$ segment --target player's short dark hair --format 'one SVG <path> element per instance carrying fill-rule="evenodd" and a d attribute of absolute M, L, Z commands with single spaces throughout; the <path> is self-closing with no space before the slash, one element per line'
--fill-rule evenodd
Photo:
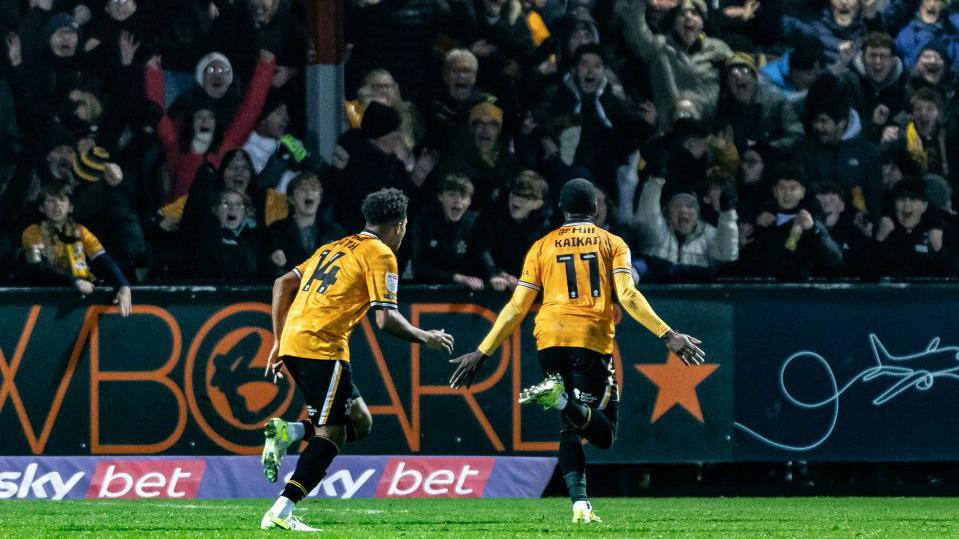
<path fill-rule="evenodd" d="M 562 188 L 560 194 L 560 207 L 564 213 L 575 215 L 593 215 L 596 210 L 597 188 L 589 181 L 582 178 L 577 178 L 567 182 Z"/>
<path fill-rule="evenodd" d="M 364 198 L 361 209 L 367 224 L 372 225 L 383 225 L 392 223 L 405 218 L 407 214 L 408 198 L 402 191 L 394 188 L 385 188 L 369 194 Z"/>

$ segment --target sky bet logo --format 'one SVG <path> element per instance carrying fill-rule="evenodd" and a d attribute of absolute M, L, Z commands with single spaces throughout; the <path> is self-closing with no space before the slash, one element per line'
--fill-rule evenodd
<path fill-rule="evenodd" d="M 384 498 L 404 497 L 425 498 L 456 497 L 482 497 L 495 463 L 495 458 L 477 457 L 460 458 L 456 457 L 388 457 L 383 464 L 378 464 L 373 467 L 362 467 L 350 466 L 340 469 L 333 468 L 317 487 L 310 493 L 310 497 L 337 498 L 369 497 Z M 293 475 L 291 470 L 283 480 L 288 480 Z"/>
<path fill-rule="evenodd" d="M 204 460 L 159 460 L 105 460 L 99 461 L 87 492 L 86 498 L 153 498 L 192 499 L 196 497 L 206 464 Z"/>
<path fill-rule="evenodd" d="M 0 471 L 0 499 L 21 499 L 26 498 L 60 500 L 64 498 L 70 491 L 84 476 L 84 472 L 77 472 L 66 477 L 55 471 L 38 474 L 38 464 L 34 462 L 27 465 L 23 471 Z"/>

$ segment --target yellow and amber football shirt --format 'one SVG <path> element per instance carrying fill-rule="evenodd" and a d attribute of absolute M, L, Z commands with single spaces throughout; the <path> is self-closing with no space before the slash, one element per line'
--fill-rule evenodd
<path fill-rule="evenodd" d="M 532 246 L 526 257 L 519 285 L 543 292 L 542 305 L 536 317 L 534 332 L 538 350 L 553 347 L 582 347 L 605 354 L 612 354 L 614 333 L 614 273 L 631 274 L 631 260 L 628 246 L 622 239 L 591 223 L 568 223 L 549 233 Z"/>
<path fill-rule="evenodd" d="M 392 250 L 373 233 L 362 232 L 322 246 L 306 261 L 292 270 L 300 277 L 299 289 L 289 310 L 280 340 L 280 355 L 323 360 L 349 360 L 348 340 L 354 327 L 371 307 L 384 308 L 397 308 L 398 275 L 396 258 Z"/>

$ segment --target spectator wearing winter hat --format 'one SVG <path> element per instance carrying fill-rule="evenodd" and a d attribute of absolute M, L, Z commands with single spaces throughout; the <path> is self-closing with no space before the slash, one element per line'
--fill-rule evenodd
<path fill-rule="evenodd" d="M 38 138 L 49 128 L 61 104 L 68 101 L 69 92 L 79 89 L 96 92 L 102 87 L 101 72 L 90 62 L 81 45 L 79 25 L 69 14 L 57 13 L 49 17 L 39 43 L 22 42 L 14 33 L 7 38 L 7 58 L 10 64 L 10 80 L 20 127 Z"/>
<path fill-rule="evenodd" d="M 401 189 L 412 199 L 436 164 L 436 153 L 424 152 L 417 161 L 412 171 L 408 171 L 406 165 L 397 155 L 397 148 L 403 144 L 402 135 L 399 130 L 402 122 L 400 115 L 395 109 L 374 101 L 366 108 L 360 128 L 347 131 L 340 137 L 333 161 L 335 172 L 332 179 L 336 195 L 333 208 L 333 220 L 350 231 L 360 230 L 364 224 L 361 214 L 356 211 L 365 196 L 370 193 L 386 187 Z"/>
<path fill-rule="evenodd" d="M 718 224 L 714 227 L 700 218 L 700 202 L 695 192 L 681 188 L 672 190 L 667 199 L 662 199 L 666 179 L 659 177 L 651 177 L 643 185 L 636 211 L 632 218 L 639 252 L 647 258 L 637 266 L 642 278 L 662 280 L 707 275 L 722 265 L 737 260 L 739 234 L 735 204 L 734 191 L 721 195 Z"/>
<path fill-rule="evenodd" d="M 275 72 L 275 55 L 262 48 L 246 90 L 246 95 L 240 96 L 237 75 L 228 57 L 219 52 L 210 52 L 197 62 L 193 74 L 196 85 L 179 95 L 169 108 L 169 114 L 177 124 L 189 122 L 193 112 L 201 107 L 207 107 L 214 112 L 219 125 L 228 125 L 252 93 L 264 99 L 270 90 Z M 160 68 L 160 63 L 151 60 L 148 65 Z M 155 89 L 157 95 L 164 96 Z"/>
<path fill-rule="evenodd" d="M 955 273 L 955 269 L 949 267 L 949 260 L 953 257 L 943 249 L 944 225 L 939 215 L 929 207 L 926 183 L 920 179 L 911 178 L 900 181 L 893 189 L 894 210 L 893 215 L 882 217 L 875 234 L 878 268 L 880 275 L 899 278 L 915 276 L 941 276 Z"/>
<path fill-rule="evenodd" d="M 30 276 L 33 284 L 62 285 L 70 283 L 84 296 L 92 294 L 96 281 L 106 282 L 116 286 L 115 302 L 119 305 L 122 316 L 129 316 L 132 306 L 130 285 L 123 273 L 94 234 L 81 224 L 77 223 L 72 216 L 71 189 L 66 183 L 45 185 L 39 198 L 40 208 L 43 219 L 40 223 L 31 225 L 23 231 L 22 242 L 25 261 L 33 267 Z"/>
<path fill-rule="evenodd" d="M 72 190 L 70 198 L 73 216 L 87 227 L 103 242 L 123 271 L 131 275 L 134 267 L 141 259 L 146 250 L 146 244 L 139 219 L 121 187 L 124 177 L 122 169 L 111 161 L 111 155 L 103 147 L 96 146 L 73 154 L 68 180 Z"/>
<path fill-rule="evenodd" d="M 946 43 L 938 38 L 927 43 L 922 49 L 912 70 L 908 90 L 910 96 L 920 88 L 929 87 L 949 99 L 955 94 L 957 82 L 955 60 L 951 54 Z"/>
<path fill-rule="evenodd" d="M 161 118 L 156 129 L 166 157 L 166 164 L 171 186 L 167 194 L 167 202 L 171 202 L 187 194 L 198 169 L 206 161 L 218 166 L 226 152 L 243 144 L 252 133 L 268 95 L 273 71 L 273 56 L 264 50 L 256 73 L 239 109 L 231 121 L 225 123 L 220 121 L 214 100 L 223 97 L 232 80 L 232 74 L 228 71 L 223 71 L 224 65 L 221 60 L 215 59 L 198 64 L 197 79 L 213 92 L 208 99 L 200 100 L 181 125 L 167 111 Z M 162 70 L 158 59 L 154 58 L 147 65 L 145 73 L 147 98 L 158 107 L 162 107 L 165 101 Z"/>
<path fill-rule="evenodd" d="M 539 125 L 549 126 L 553 118 L 575 115 L 580 116 L 582 126 L 578 143 L 575 147 L 575 163 L 586 168 L 602 187 L 615 192 L 615 176 L 617 167 L 624 162 L 627 156 L 655 132 L 656 116 L 649 101 L 642 105 L 642 112 L 629 106 L 625 100 L 611 91 L 602 49 L 597 44 L 585 44 L 576 49 L 571 70 L 542 96 L 539 107 L 534 110 L 533 117 Z M 546 131 L 544 135 L 555 145 L 559 140 L 559 133 Z"/>
<path fill-rule="evenodd" d="M 762 141 L 778 151 L 789 151 L 800 142 L 804 135 L 802 124 L 794 109 L 783 97 L 760 84 L 758 71 L 754 59 L 746 53 L 738 52 L 727 60 L 725 65 L 724 90 L 717 109 L 716 124 L 719 128 L 731 127 L 736 147 L 740 153 Z"/>
<path fill-rule="evenodd" d="M 633 53 L 641 57 L 649 67 L 649 77 L 653 85 L 653 100 L 657 111 L 671 111 L 680 94 L 687 94 L 707 116 L 711 115 L 719 94 L 720 86 L 720 67 L 733 53 L 722 40 L 706 36 L 703 32 L 704 24 L 709 14 L 704 0 L 681 0 L 673 11 L 670 31 L 665 35 L 656 34 L 647 24 L 646 17 L 648 0 L 616 0 L 616 10 L 624 25 L 624 38 Z M 669 117 L 659 118 L 668 121 Z"/>
<path fill-rule="evenodd" d="M 878 142 L 884 129 L 901 112 L 907 108 L 907 97 L 906 92 L 908 77 L 896 52 L 895 44 L 888 34 L 880 32 L 870 32 L 864 39 L 862 52 L 853 61 L 849 76 L 852 93 L 852 104 L 857 110 L 864 123 L 864 135 L 874 143 Z"/>
<path fill-rule="evenodd" d="M 451 174 L 463 175 L 470 179 L 473 187 L 472 199 L 474 207 L 482 210 L 489 206 L 498 190 L 506 186 L 510 179 L 515 177 L 523 168 L 502 137 L 503 119 L 503 111 L 495 105 L 487 103 L 479 103 L 471 109 L 469 119 L 469 128 L 472 136 L 468 143 L 460 143 L 439 161 L 434 177 L 441 180 Z"/>

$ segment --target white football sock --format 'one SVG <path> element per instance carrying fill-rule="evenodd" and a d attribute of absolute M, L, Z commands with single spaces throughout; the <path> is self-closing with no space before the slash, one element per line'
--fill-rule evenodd
<path fill-rule="evenodd" d="M 573 507 L 574 511 L 580 508 L 586 512 L 591 511 L 591 503 L 587 500 L 582 500 L 574 502 Z"/>
<path fill-rule="evenodd" d="M 285 519 L 291 515 L 295 505 L 293 501 L 283 496 L 279 496 L 271 508 L 271 513 L 278 518 Z"/>
<path fill-rule="evenodd" d="M 290 438 L 290 442 L 295 442 L 303 439 L 305 435 L 305 426 L 301 422 L 298 421 L 294 422 L 287 422 L 288 433 Z"/>

